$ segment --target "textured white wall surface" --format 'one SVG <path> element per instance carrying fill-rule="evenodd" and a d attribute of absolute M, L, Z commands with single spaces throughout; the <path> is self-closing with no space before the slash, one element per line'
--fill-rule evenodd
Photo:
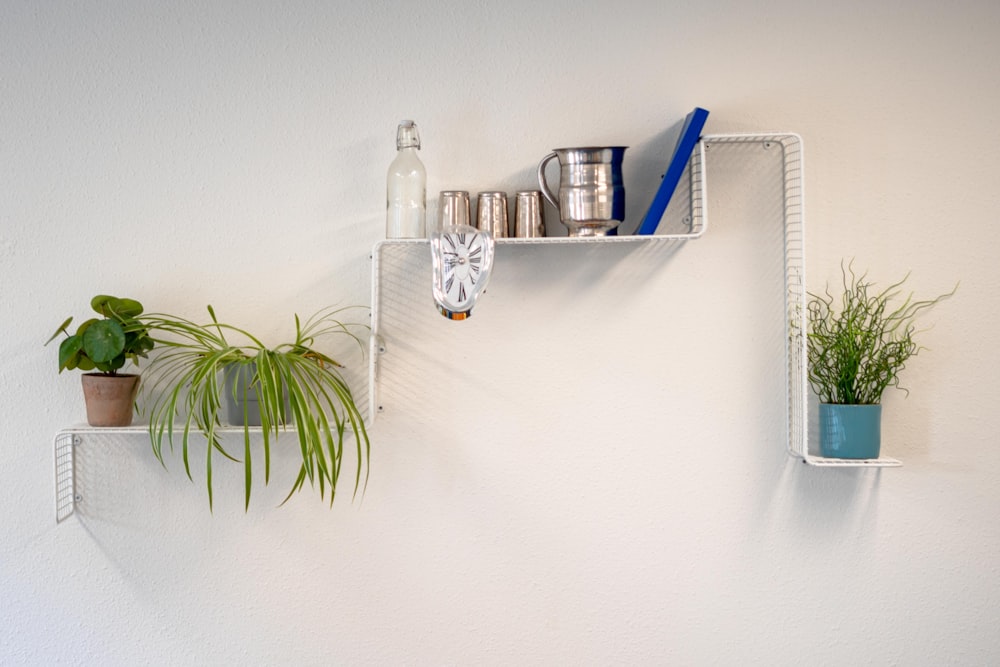
<path fill-rule="evenodd" d="M 1000 123 L 1000 5 L 992 1 L 744 2 L 652 3 L 430 1 L 424 2 L 69 3 L 8 1 L 0 5 L 0 382 L 8 406 L 0 438 L 0 664 L 342 664 L 662 664 L 1000 664 L 1000 444 L 992 424 L 1000 394 L 997 372 Z M 387 360 L 386 411 L 372 426 L 372 477 L 362 502 L 343 494 L 330 509 L 308 490 L 278 507 L 296 471 L 294 450 L 278 453 L 269 487 L 259 487 L 244 514 L 239 466 L 218 467 L 214 515 L 209 512 L 200 467 L 189 482 L 178 455 L 161 468 L 142 435 L 95 440 L 78 449 L 79 510 L 69 521 L 54 525 L 52 435 L 85 418 L 76 374 L 56 374 L 56 350 L 41 345 L 56 326 L 100 292 L 131 296 L 156 309 L 199 318 L 209 302 L 226 319 L 280 341 L 293 317 L 329 304 L 369 304 L 372 245 L 383 236 L 385 176 L 399 119 L 414 118 L 421 127 L 431 203 L 439 190 L 530 189 L 537 161 L 554 146 L 625 144 L 629 217 L 645 210 L 684 116 L 696 104 L 711 110 L 707 133 L 797 131 L 806 143 L 807 286 L 820 290 L 850 256 L 882 283 L 907 273 L 918 296 L 961 288 L 926 319 L 925 347 L 885 403 L 884 448 L 905 466 L 881 471 L 811 469 L 784 453 L 780 359 L 770 337 L 781 309 L 770 286 L 782 256 L 739 210 L 740 180 L 709 194 L 711 226 L 706 236 L 673 252 L 604 246 L 504 249 L 479 311 L 468 323 L 438 322 L 429 303 L 414 306 L 414 340 L 398 339 Z M 363 394 L 365 359 L 347 354 Z M 437 354 L 456 379 L 433 382 Z M 419 266 L 403 294 L 428 278 Z"/>

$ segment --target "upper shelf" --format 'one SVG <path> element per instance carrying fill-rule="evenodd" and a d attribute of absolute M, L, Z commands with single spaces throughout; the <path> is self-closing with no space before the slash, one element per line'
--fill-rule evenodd
<path fill-rule="evenodd" d="M 705 144 L 700 140 L 693 152 L 688 166 L 661 220 L 660 230 L 667 230 L 667 224 L 672 224 L 675 229 L 650 235 L 638 235 L 630 234 L 580 237 L 550 236 L 535 238 L 498 238 L 494 241 L 500 245 L 544 245 L 630 243 L 655 241 L 679 241 L 697 239 L 707 231 L 707 218 L 705 205 L 706 185 L 704 168 Z M 378 256 L 380 248 L 385 245 L 429 244 L 428 239 L 386 239 L 375 244 L 374 257 Z M 560 227 L 560 222 L 548 223 Z"/>

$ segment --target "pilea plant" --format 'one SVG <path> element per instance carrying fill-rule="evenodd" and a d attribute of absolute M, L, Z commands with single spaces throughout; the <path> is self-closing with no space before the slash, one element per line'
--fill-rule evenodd
<path fill-rule="evenodd" d="M 98 294 L 91 301 L 91 307 L 102 318 L 90 318 L 79 325 L 75 333 L 70 334 L 68 330 L 73 321 L 73 316 L 66 319 L 47 341 L 46 345 L 62 334 L 66 336 L 59 348 L 59 372 L 76 369 L 115 376 L 128 360 L 137 364 L 140 357 L 145 357 L 154 347 L 154 342 L 149 333 L 148 327 L 139 318 L 143 311 L 143 304 L 133 299 Z"/>
<path fill-rule="evenodd" d="M 345 324 L 336 318 L 344 310 L 325 309 L 302 323 L 295 315 L 295 337 L 291 342 L 268 348 L 261 340 L 244 329 L 218 321 L 213 308 L 208 306 L 210 322 L 203 324 L 169 314 L 151 314 L 142 319 L 152 329 L 162 352 L 153 358 L 147 374 L 149 429 L 154 454 L 164 466 L 164 442 L 172 449 L 176 435 L 179 440 L 186 474 L 191 478 L 189 439 L 193 433 L 202 433 L 207 440 L 206 479 L 210 509 L 213 502 L 213 453 L 234 461 L 240 460 L 224 448 L 220 439 L 221 411 L 228 392 L 234 400 L 254 393 L 258 403 L 263 444 L 264 483 L 269 481 L 272 438 L 286 429 L 286 421 L 294 421 L 301 458 L 301 467 L 285 502 L 307 482 L 333 503 L 343 464 L 345 440 L 354 437 L 356 467 L 354 475 L 354 494 L 367 482 L 367 466 L 370 443 L 360 411 L 336 360 L 315 348 L 318 339 L 344 335 L 365 349 L 354 329 L 367 327 L 359 324 Z M 244 418 L 242 459 L 245 487 L 245 509 L 249 506 L 253 478 L 251 428 Z M 248 377 L 242 388 L 223 379 L 226 374 Z"/>
<path fill-rule="evenodd" d="M 853 270 L 853 262 L 845 266 L 842 262 L 843 292 L 836 298 L 828 287 L 822 295 L 810 293 L 807 309 L 808 329 L 807 337 L 809 382 L 823 404 L 879 404 L 885 389 L 890 386 L 900 388 L 899 377 L 908 360 L 921 350 L 914 341 L 916 331 L 915 320 L 921 314 L 956 292 L 957 286 L 950 292 L 928 300 L 915 300 L 912 294 L 903 296 L 902 286 L 910 275 L 880 291 L 867 278 L 867 273 L 858 274 Z"/>

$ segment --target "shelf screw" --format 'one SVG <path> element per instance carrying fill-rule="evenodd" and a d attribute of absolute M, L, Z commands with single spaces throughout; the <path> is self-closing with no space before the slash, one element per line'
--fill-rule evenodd
<path fill-rule="evenodd" d="M 74 494 L 74 502 L 76 503 L 80 503 L 84 500 L 83 499 L 82 495 L 78 494 Z"/>

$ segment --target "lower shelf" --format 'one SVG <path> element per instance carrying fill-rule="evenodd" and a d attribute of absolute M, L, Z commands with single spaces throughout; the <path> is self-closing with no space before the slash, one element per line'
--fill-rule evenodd
<path fill-rule="evenodd" d="M 138 425 L 126 427 L 92 427 L 84 423 L 59 431 L 54 438 L 55 507 L 56 523 L 60 523 L 72 515 L 82 498 L 77 489 L 76 478 L 76 461 L 75 457 L 76 447 L 82 444 L 87 438 L 100 435 L 137 434 L 148 434 L 148 425 Z"/>
<path fill-rule="evenodd" d="M 55 507 L 56 523 L 59 524 L 74 514 L 77 506 L 83 499 L 77 487 L 76 468 L 76 447 L 89 442 L 98 442 L 103 438 L 116 437 L 124 435 L 144 436 L 147 442 L 150 434 L 148 424 L 138 424 L 127 427 L 93 427 L 85 424 L 81 424 L 63 429 L 56 433 L 53 443 L 55 482 Z M 245 428 L 241 426 L 225 426 L 216 428 L 216 434 L 242 434 Z M 262 427 L 252 426 L 248 428 L 251 434 L 262 432 Z M 295 433 L 294 426 L 283 427 L 282 432 Z"/>
<path fill-rule="evenodd" d="M 807 454 L 801 458 L 805 464 L 820 467 L 898 467 L 902 465 L 901 461 L 887 457 L 881 457 L 877 459 L 847 459 L 818 457 Z"/>

